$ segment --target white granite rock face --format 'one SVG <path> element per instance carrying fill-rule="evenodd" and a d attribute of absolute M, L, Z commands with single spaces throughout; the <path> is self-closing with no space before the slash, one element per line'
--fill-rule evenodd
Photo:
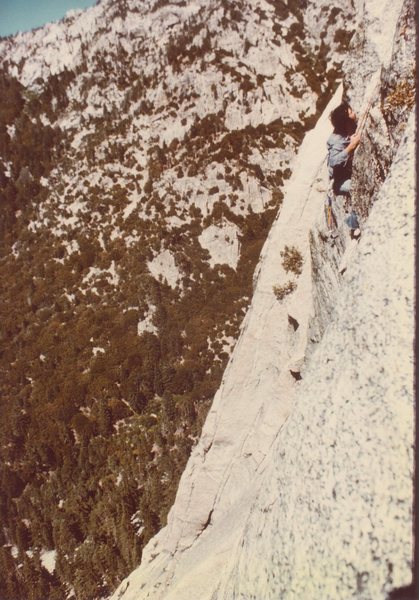
<path fill-rule="evenodd" d="M 382 178 L 373 178 L 371 212 L 362 223 L 363 233 L 359 244 L 350 244 L 348 232 L 341 226 L 334 246 L 327 242 L 323 203 L 328 182 L 323 150 L 331 128 L 327 116 L 341 98 L 339 89 L 314 130 L 304 138 L 292 176 L 286 187 L 283 206 L 264 247 L 255 278 L 255 293 L 238 341 L 198 443 L 186 467 L 167 525 L 145 548 L 142 566 L 123 582 L 112 598 L 127 600 L 255 600 L 384 599 L 389 590 L 411 582 L 413 430 L 414 121 L 411 117 L 397 152 L 387 152 L 390 162 Z M 358 9 L 364 39 L 356 90 L 346 81 L 359 110 L 368 99 L 373 74 L 377 82 L 382 68 L 389 67 L 401 2 L 389 6 L 370 1 Z M 286 245 L 296 247 L 304 260 L 301 275 L 284 271 L 281 254 Z M 292 281 L 297 285 L 295 291 L 278 302 L 272 288 Z M 367 133 L 375 127 L 373 119 L 367 123 Z M 343 217 L 342 205 L 336 211 L 340 222 Z"/>
<path fill-rule="evenodd" d="M 173 288 L 177 286 L 181 278 L 181 274 L 176 265 L 175 260 L 170 250 L 164 249 L 153 258 L 153 260 L 148 263 L 148 267 L 153 276 L 154 276 L 158 279 L 160 278 Z"/>
<path fill-rule="evenodd" d="M 217 598 L 270 599 L 382 599 L 391 589 L 412 583 L 412 545 L 413 391 L 414 372 L 412 338 L 414 327 L 413 301 L 414 285 L 414 120 L 412 115 L 407 132 L 370 216 L 369 224 L 347 271 L 331 322 L 306 371 L 292 411 L 272 450 L 272 457 L 257 498 L 249 512 L 244 533 L 237 545 L 228 581 L 221 583 Z"/>
<path fill-rule="evenodd" d="M 204 426 L 200 441 L 193 451 L 180 483 L 175 503 L 169 514 L 168 525 L 144 548 L 142 565 L 115 593 L 114 597 L 132 600 L 140 598 L 160 598 L 166 600 L 209 600 L 217 591 L 223 570 L 242 533 L 243 515 L 247 514 L 264 471 L 270 459 L 266 460 L 280 428 L 288 416 L 297 388 L 292 372 L 303 370 L 308 341 L 308 333 L 313 311 L 311 299 L 313 295 L 310 253 L 310 230 L 323 210 L 327 173 L 324 155 L 316 149 L 324 148 L 331 128 L 328 117 L 331 108 L 339 102 L 342 92 L 339 88 L 314 130 L 306 136 L 298 155 L 294 172 L 286 186 L 283 206 L 263 248 L 260 264 L 255 276 L 255 289 L 252 304 L 243 322 L 241 334 Z M 280 254 L 286 245 L 296 247 L 304 259 L 300 276 L 285 271 Z M 296 283 L 296 290 L 280 303 L 275 296 L 273 288 L 290 280 Z M 296 332 L 290 321 L 290 317 L 299 324 Z"/>
<path fill-rule="evenodd" d="M 209 251 L 210 255 L 209 263 L 212 267 L 218 264 L 226 264 L 234 269 L 236 268 L 240 252 L 240 245 L 238 237 L 238 228 L 232 223 L 226 221 L 218 225 L 211 225 L 205 229 L 198 238 L 201 246 Z"/>

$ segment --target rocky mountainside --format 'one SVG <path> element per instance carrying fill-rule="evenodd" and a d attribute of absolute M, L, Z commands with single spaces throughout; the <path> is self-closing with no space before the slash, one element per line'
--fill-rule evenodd
<path fill-rule="evenodd" d="M 5 600 L 78 598 L 89 599 L 107 596 L 139 562 L 144 546 L 164 524 L 192 446 L 196 443 L 252 298 L 254 271 L 271 224 L 281 208 L 284 188 L 305 132 L 312 127 L 338 85 L 344 57 L 357 20 L 352 1 L 217 0 L 103 0 L 87 11 L 71 11 L 63 21 L 0 41 L 0 186 L 1 370 L 1 494 L 0 593 Z M 288 240 L 291 251 L 294 244 L 291 219 Z M 257 464 L 268 450 L 264 443 Z"/>
<path fill-rule="evenodd" d="M 345 205 L 341 196 L 333 206 L 339 227 L 336 242 L 329 243 L 323 204 L 328 183 L 323 149 L 330 131 L 329 112 L 340 100 L 343 89 L 339 89 L 312 132 L 305 136 L 284 193 L 284 201 L 264 246 L 256 273 L 255 291 L 238 340 L 196 447 L 192 451 L 165 528 L 146 545 L 141 566 L 122 583 L 112 598 L 120 600 L 162 599 L 167 600 L 297 599 L 313 600 L 415 598 L 412 588 L 414 546 L 412 536 L 414 445 L 414 353 L 415 69 L 415 13 L 413 1 L 359 3 L 356 8 L 358 25 L 344 64 L 344 92 L 359 115 L 368 107 L 366 126 L 355 157 L 353 179 L 353 205 L 361 219 L 361 240 L 352 240 L 344 223 Z M 300 254 L 292 274 L 285 268 L 291 242 Z"/>

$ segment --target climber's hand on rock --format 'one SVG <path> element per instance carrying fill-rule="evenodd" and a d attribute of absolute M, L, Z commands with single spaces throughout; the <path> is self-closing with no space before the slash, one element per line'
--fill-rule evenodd
<path fill-rule="evenodd" d="M 359 145 L 360 141 L 360 134 L 356 133 L 351 136 L 349 146 L 348 144 L 347 151 L 349 152 L 353 151 Z"/>

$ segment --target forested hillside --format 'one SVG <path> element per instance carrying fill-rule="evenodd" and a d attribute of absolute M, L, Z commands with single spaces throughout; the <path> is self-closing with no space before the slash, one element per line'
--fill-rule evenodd
<path fill-rule="evenodd" d="M 2 600 L 104 598 L 140 560 L 142 547 L 164 523 L 176 492 L 178 481 L 220 381 L 252 294 L 252 278 L 262 244 L 281 206 L 283 182 L 288 178 L 296 148 L 328 100 L 340 74 L 341 55 L 351 34 L 347 5 L 298 3 L 213 0 L 207 3 L 120 1 L 100 1 L 97 6 L 36 31 L 0 40 L 1 71 L 0 75 L 1 313 L 1 494 L 0 593 Z"/>

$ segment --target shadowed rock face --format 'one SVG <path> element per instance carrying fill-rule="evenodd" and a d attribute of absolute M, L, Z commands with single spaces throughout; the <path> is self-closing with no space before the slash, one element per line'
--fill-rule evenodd
<path fill-rule="evenodd" d="M 361 145 L 354 161 L 354 173 L 353 204 L 359 214 L 366 217 L 374 200 L 374 194 L 385 178 L 404 131 L 407 120 L 415 100 L 415 29 L 414 2 L 391 3 L 391 9 L 397 20 L 396 26 L 393 33 L 387 32 L 390 37 L 386 44 L 382 39 L 375 53 L 368 38 L 359 41 L 356 35 L 353 43 L 360 48 L 356 54 L 350 54 L 344 63 L 349 100 L 354 103 L 360 117 L 369 104 L 367 124 Z M 372 63 L 371 57 L 378 52 L 382 53 L 382 62 L 374 63 L 375 72 L 371 73 Z M 359 90 L 364 90 L 368 84 L 367 94 L 359 99 Z"/>
<path fill-rule="evenodd" d="M 197 446 L 184 473 L 167 526 L 145 549 L 142 566 L 123 583 L 114 597 L 129 600 L 147 598 L 171 600 L 296 599 L 384 598 L 395 588 L 410 585 L 412 577 L 413 374 L 414 173 L 414 123 L 411 70 L 414 62 L 414 34 L 413 3 L 370 3 L 358 13 L 360 29 L 347 53 L 345 91 L 358 112 L 371 103 L 363 138 L 354 163 L 354 205 L 361 217 L 361 241 L 352 241 L 343 225 L 344 205 L 335 206 L 339 229 L 335 244 L 327 243 L 323 207 L 327 176 L 323 161 L 314 159 L 326 140 L 328 111 L 340 101 L 337 94 L 313 133 L 305 137 L 285 194 L 282 211 L 269 234 L 256 275 L 254 297 L 241 334 Z M 291 238 L 304 257 L 302 273 L 295 277 L 296 289 L 279 303 L 270 290 L 273 284 L 285 285 L 288 275 L 280 265 L 280 252 Z M 301 373 L 303 380 L 296 382 L 289 371 Z"/>

